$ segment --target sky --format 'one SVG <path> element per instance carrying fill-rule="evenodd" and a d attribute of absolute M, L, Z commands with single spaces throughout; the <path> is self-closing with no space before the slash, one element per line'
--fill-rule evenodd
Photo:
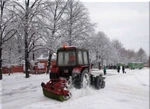
<path fill-rule="evenodd" d="M 136 1 L 130 2 L 101 2 L 95 1 L 91 2 L 83 0 L 81 0 L 88 10 L 90 19 L 91 19 L 91 22 L 96 23 L 97 23 L 96 31 L 102 31 L 111 39 L 109 40 L 117 39 L 121 42 L 126 49 L 132 49 L 136 51 L 137 51 L 141 48 L 143 48 L 148 56 L 149 54 L 149 5 L 148 1 L 142 2 L 134 2 Z"/>

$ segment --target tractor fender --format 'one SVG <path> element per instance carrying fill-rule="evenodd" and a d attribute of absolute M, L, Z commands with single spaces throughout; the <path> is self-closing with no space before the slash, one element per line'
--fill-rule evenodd
<path fill-rule="evenodd" d="M 73 68 L 72 73 L 78 73 L 78 74 L 82 71 L 82 67 L 80 66 L 76 66 L 78 67 Z"/>
<path fill-rule="evenodd" d="M 72 73 L 72 77 L 79 76 L 81 76 L 81 74 L 84 70 L 88 70 L 89 71 L 87 66 L 78 66 L 74 68 L 73 67 Z"/>
<path fill-rule="evenodd" d="M 76 67 L 74 67 L 72 71 L 72 79 L 77 78 L 75 77 L 80 76 L 82 69 L 82 67 L 80 66 Z"/>
<path fill-rule="evenodd" d="M 89 73 L 89 67 L 85 66 L 76 66 L 78 67 L 74 67 L 72 73 L 80 73 L 84 70 L 87 69 Z"/>

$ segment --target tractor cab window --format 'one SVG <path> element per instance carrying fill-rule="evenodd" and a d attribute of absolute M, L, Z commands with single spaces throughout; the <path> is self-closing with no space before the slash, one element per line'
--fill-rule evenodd
<path fill-rule="evenodd" d="M 62 66 L 63 64 L 63 52 L 59 52 L 58 55 L 58 65 Z"/>
<path fill-rule="evenodd" d="M 82 65 L 83 63 L 82 56 L 82 52 L 80 50 L 78 53 L 78 63 Z"/>
<path fill-rule="evenodd" d="M 87 52 L 83 52 L 83 54 L 84 64 L 88 64 L 88 59 Z"/>
<path fill-rule="evenodd" d="M 58 66 L 74 66 L 76 64 L 76 60 L 75 53 L 74 51 L 60 51 L 62 52 L 58 52 Z"/>
<path fill-rule="evenodd" d="M 69 55 L 69 59 L 68 64 L 75 64 L 75 53 L 74 52 L 70 52 Z"/>

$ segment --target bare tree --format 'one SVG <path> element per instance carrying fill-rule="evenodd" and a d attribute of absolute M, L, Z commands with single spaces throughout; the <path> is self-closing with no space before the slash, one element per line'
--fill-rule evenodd
<path fill-rule="evenodd" d="M 82 40 L 86 40 L 90 35 L 90 33 L 93 29 L 93 28 L 95 25 L 91 23 L 89 19 L 88 12 L 87 8 L 80 2 L 76 0 L 69 0 L 67 7 L 67 9 L 65 11 L 66 17 L 66 21 L 67 21 L 65 26 L 63 28 L 65 32 L 64 31 L 65 35 L 64 33 L 64 38 L 63 42 L 69 45 L 75 45 L 80 46 L 84 41 Z"/>
<path fill-rule="evenodd" d="M 41 12 L 43 8 L 42 6 L 43 6 L 42 0 L 33 0 L 35 1 L 28 0 L 24 0 L 24 3 L 16 1 L 13 1 L 14 6 L 15 5 L 14 9 L 15 8 L 14 12 L 21 24 L 20 25 L 20 31 L 19 35 L 22 36 L 23 36 L 24 44 L 25 61 L 25 72 L 26 76 L 24 77 L 29 78 L 29 71 L 28 71 L 30 63 L 29 62 L 29 58 L 30 52 L 40 49 L 41 44 L 40 43 L 38 44 L 34 44 L 42 37 L 39 34 L 38 28 L 38 24 L 37 20 L 40 15 L 39 15 Z"/>
<path fill-rule="evenodd" d="M 144 48 L 140 48 L 137 53 L 139 63 L 140 62 L 146 63 L 147 59 L 147 56 L 144 50 L 142 49 Z"/>
<path fill-rule="evenodd" d="M 4 43 L 5 48 L 4 46 L 3 50 L 3 54 L 2 57 L 3 61 L 3 65 L 11 66 L 9 65 L 13 64 L 17 64 L 19 60 L 20 55 L 19 57 L 20 54 L 18 52 L 17 44 L 18 46 L 17 42 L 16 37 L 12 37 L 11 39 Z"/>
<path fill-rule="evenodd" d="M 14 36 L 17 32 L 16 27 L 15 29 L 14 17 L 13 13 L 10 12 L 9 8 L 13 8 L 9 6 L 9 4 L 10 0 L 1 0 L 0 3 L 0 81 L 2 78 L 2 52 L 4 43 L 6 42 Z"/>
<path fill-rule="evenodd" d="M 96 60 L 101 63 L 98 63 L 102 65 L 104 64 L 104 60 L 105 61 L 105 65 L 107 60 L 108 62 L 112 54 L 111 43 L 109 39 L 104 32 L 98 32 L 94 38 L 93 36 L 92 42 L 93 50 L 95 51 L 96 55 Z"/>
<path fill-rule="evenodd" d="M 44 14 L 42 18 L 44 20 L 40 20 L 41 24 L 44 25 L 41 29 L 43 30 L 42 35 L 43 37 L 44 35 L 43 39 L 46 44 L 46 48 L 47 48 L 49 52 L 48 61 L 47 69 L 46 73 L 48 73 L 50 68 L 50 63 L 52 54 L 54 53 L 56 49 L 59 44 L 59 41 L 62 36 L 62 31 L 61 33 L 62 25 L 64 25 L 65 19 L 64 12 L 67 6 L 67 2 L 69 1 L 63 0 L 57 0 L 51 1 L 47 0 L 45 3 L 45 9 L 43 13 Z"/>
<path fill-rule="evenodd" d="M 112 41 L 112 45 L 118 50 L 120 50 L 123 46 L 123 45 L 119 40 L 115 39 Z"/>

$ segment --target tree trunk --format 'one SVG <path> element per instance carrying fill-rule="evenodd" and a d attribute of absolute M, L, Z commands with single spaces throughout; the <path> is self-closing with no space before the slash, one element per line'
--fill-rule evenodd
<path fill-rule="evenodd" d="M 0 20 L 0 80 L 2 80 L 2 35 L 3 37 L 2 30 L 2 24 L 3 10 L 3 1 L 1 0 L 1 4 L 0 9 L 1 7 Z"/>
<path fill-rule="evenodd" d="M 0 23 L 0 80 L 2 80 L 2 28 Z"/>
<path fill-rule="evenodd" d="M 29 55 L 28 50 L 27 46 L 28 48 L 27 43 L 25 43 L 25 70 L 26 78 L 29 78 L 29 69 L 28 71 L 29 67 Z"/>
<path fill-rule="evenodd" d="M 51 61 L 52 53 L 50 51 L 49 54 L 48 61 L 46 73 L 48 74 L 50 69 Z"/>
<path fill-rule="evenodd" d="M 29 78 L 29 70 L 28 72 L 29 66 L 29 58 L 28 45 L 28 26 L 29 25 L 25 24 L 25 30 L 24 28 L 25 36 L 24 42 L 25 40 L 24 44 L 25 42 L 25 70 L 26 78 Z M 26 15 L 27 18 L 25 19 L 27 20 L 28 16 Z M 26 21 L 26 22 L 27 22 L 28 21 Z"/>
<path fill-rule="evenodd" d="M 104 65 L 103 61 L 104 61 L 102 57 L 101 59 L 102 67 Z"/>
<path fill-rule="evenodd" d="M 73 18 L 72 13 L 73 15 L 72 11 L 73 5 L 72 7 L 73 1 L 71 0 L 70 3 L 70 20 L 69 18 L 70 22 L 69 27 L 70 25 L 69 32 L 69 39 L 70 37 L 69 42 L 69 46 L 73 45 L 72 44 L 72 27 L 73 23 L 72 18 Z"/>
<path fill-rule="evenodd" d="M 28 44 L 28 26 L 29 28 L 28 22 L 29 18 L 28 20 L 29 14 L 29 3 L 30 1 L 29 0 L 25 2 L 26 8 L 25 18 L 25 22 L 24 26 L 25 24 L 24 31 L 25 37 L 24 42 L 25 40 L 24 44 L 25 42 L 25 70 L 26 78 L 29 78 L 29 69 L 28 71 L 29 67 L 29 57 Z"/>
<path fill-rule="evenodd" d="M 35 56 L 34 51 L 32 55 L 33 61 L 35 60 Z"/>
<path fill-rule="evenodd" d="M 101 62 L 98 63 L 99 67 L 99 71 L 101 69 L 101 65 L 100 67 Z"/>
<path fill-rule="evenodd" d="M 35 54 L 33 50 L 32 56 L 33 62 L 35 59 Z M 33 42 L 33 48 L 35 46 Z"/>
<path fill-rule="evenodd" d="M 3 77 L 2 76 L 2 47 L 0 45 L 0 79 L 1 81 Z"/>

